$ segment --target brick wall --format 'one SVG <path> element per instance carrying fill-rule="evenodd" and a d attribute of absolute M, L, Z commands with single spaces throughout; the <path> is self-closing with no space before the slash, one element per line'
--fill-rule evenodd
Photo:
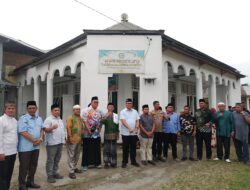
<path fill-rule="evenodd" d="M 9 76 L 9 73 L 13 71 L 16 68 L 28 63 L 34 59 L 35 57 L 27 55 L 15 53 L 9 52 L 4 52 L 3 55 L 3 66 L 4 64 L 3 73 L 3 77 L 7 80 L 14 83 L 16 82 L 14 77 L 13 76 Z"/>

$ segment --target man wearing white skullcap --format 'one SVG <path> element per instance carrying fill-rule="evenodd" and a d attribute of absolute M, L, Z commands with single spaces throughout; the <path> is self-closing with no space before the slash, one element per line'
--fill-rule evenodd
<path fill-rule="evenodd" d="M 229 158 L 230 154 L 230 138 L 231 134 L 234 129 L 233 120 L 233 116 L 231 112 L 226 110 L 225 109 L 225 103 L 223 102 L 219 102 L 218 105 L 218 109 L 219 109 L 215 114 L 213 118 L 213 124 L 214 122 L 216 126 L 217 146 L 217 157 L 213 160 L 221 160 L 223 159 L 228 163 L 230 163 L 231 162 Z M 224 158 L 223 157 L 223 146 L 224 148 Z"/>
<path fill-rule="evenodd" d="M 79 158 L 81 150 L 81 139 L 83 131 L 84 126 L 86 126 L 83 120 L 80 116 L 80 106 L 78 105 L 74 105 L 73 108 L 73 114 L 67 118 L 67 122 L 66 126 L 67 130 L 67 140 L 66 147 L 67 145 L 68 162 L 69 172 L 69 176 L 71 179 L 75 179 L 76 177 L 75 173 L 81 173 L 81 170 L 76 168 Z"/>

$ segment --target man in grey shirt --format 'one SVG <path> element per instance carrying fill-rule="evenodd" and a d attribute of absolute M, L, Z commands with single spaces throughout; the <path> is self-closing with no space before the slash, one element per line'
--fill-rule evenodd
<path fill-rule="evenodd" d="M 239 161 L 243 162 L 248 165 L 250 165 L 249 157 L 248 142 L 248 136 L 249 130 L 248 123 L 250 123 L 250 116 L 247 112 L 243 111 L 242 105 L 239 103 L 237 103 L 235 107 L 235 111 L 233 113 L 233 117 L 235 129 L 235 135 L 234 133 L 235 138 L 234 142 L 235 142 L 236 153 Z"/>
<path fill-rule="evenodd" d="M 155 164 L 152 159 L 152 150 L 153 136 L 155 129 L 154 118 L 150 115 L 149 114 L 149 106 L 147 105 L 143 105 L 142 108 L 143 113 L 140 117 L 140 132 L 139 137 L 140 141 L 141 161 L 143 165 L 147 165 L 147 163 L 154 165 L 156 165 Z"/>

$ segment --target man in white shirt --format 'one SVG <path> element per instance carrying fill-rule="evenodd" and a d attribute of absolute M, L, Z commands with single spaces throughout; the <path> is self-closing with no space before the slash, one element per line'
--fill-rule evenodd
<path fill-rule="evenodd" d="M 62 179 L 63 177 L 58 172 L 58 165 L 61 158 L 63 144 L 65 144 L 65 140 L 67 135 L 65 126 L 64 126 L 63 122 L 60 117 L 60 110 L 59 105 L 55 104 L 54 103 L 51 107 L 51 116 L 50 116 L 46 119 L 44 123 L 45 137 L 45 141 L 47 153 L 47 155 L 46 170 L 48 179 L 46 180 L 50 183 L 55 183 L 57 178 L 58 179 Z"/>
<path fill-rule="evenodd" d="M 130 154 L 131 164 L 136 167 L 137 167 L 141 166 L 136 162 L 136 147 L 137 141 L 138 139 L 137 134 L 139 127 L 139 120 L 140 118 L 138 112 L 134 109 L 133 108 L 133 102 L 130 98 L 126 100 L 126 108 L 121 111 L 120 114 L 121 125 L 120 132 L 122 136 L 123 146 L 123 155 L 122 168 L 126 168 L 127 167 L 129 152 Z"/>
<path fill-rule="evenodd" d="M 7 190 L 9 189 L 13 171 L 16 158 L 17 148 L 18 139 L 17 132 L 17 122 L 15 118 L 14 118 L 16 111 L 16 107 L 14 102 L 6 102 L 4 106 L 4 115 L 0 117 L 0 189 L 3 190 Z"/>

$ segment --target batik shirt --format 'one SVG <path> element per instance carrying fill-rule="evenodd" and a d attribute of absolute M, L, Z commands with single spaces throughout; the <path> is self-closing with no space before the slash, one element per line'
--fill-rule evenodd
<path fill-rule="evenodd" d="M 197 131 L 200 132 L 211 133 L 211 128 L 212 128 L 211 126 L 212 114 L 210 110 L 208 109 L 198 109 L 195 114 L 195 117 L 197 125 Z M 206 124 L 208 123 L 211 125 L 208 127 L 204 125 Z"/>
<path fill-rule="evenodd" d="M 96 138 L 100 137 L 101 124 L 101 120 L 103 115 L 102 111 L 98 109 L 93 109 L 91 105 L 90 107 L 84 109 L 81 114 L 82 118 L 87 122 L 88 126 L 88 127 L 92 133 L 93 134 L 89 134 L 88 132 L 89 131 L 85 129 L 84 132 L 84 138 Z"/>
<path fill-rule="evenodd" d="M 181 130 L 182 134 L 187 135 L 192 135 L 192 134 L 194 131 L 194 127 L 196 124 L 195 118 L 191 115 L 190 114 L 188 115 L 184 115 L 180 116 L 180 118 Z"/>

